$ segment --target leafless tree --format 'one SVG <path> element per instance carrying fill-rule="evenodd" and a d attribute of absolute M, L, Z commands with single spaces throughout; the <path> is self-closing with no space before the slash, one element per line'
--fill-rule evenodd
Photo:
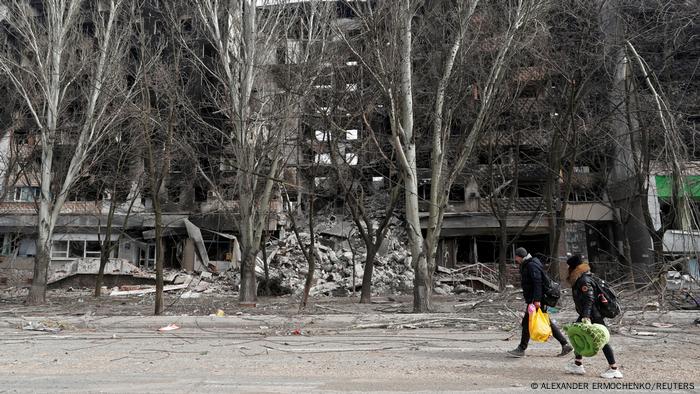
<path fill-rule="evenodd" d="M 51 240 L 60 212 L 71 188 L 93 150 L 111 130 L 115 120 L 119 117 L 131 93 L 123 75 L 123 64 L 121 58 L 125 50 L 128 23 L 121 23 L 126 8 L 123 0 L 111 0 L 105 3 L 89 3 L 77 0 L 60 0 L 31 3 L 21 0 L 9 0 L 6 20 L 8 32 L 13 37 L 13 44 L 5 47 L 0 55 L 0 69 L 9 78 L 40 133 L 41 161 L 37 251 L 32 284 L 27 301 L 31 305 L 45 302 L 47 272 L 50 258 Z M 62 177 L 57 177 L 55 171 L 55 152 L 59 144 L 71 145 L 68 165 Z"/>
<path fill-rule="evenodd" d="M 372 33 L 373 57 L 361 59 L 384 91 L 388 99 L 393 143 L 404 183 L 407 230 L 415 276 L 414 287 L 414 311 L 429 311 L 432 280 L 440 232 L 449 190 L 470 158 L 493 110 L 509 59 L 513 57 L 517 40 L 544 9 L 545 1 L 519 1 L 506 9 L 508 18 L 503 32 L 495 33 L 491 40 L 498 49 L 483 80 L 477 84 L 480 88 L 480 103 L 470 127 L 464 130 L 453 159 L 446 161 L 446 148 L 453 125 L 451 121 L 452 109 L 445 106 L 448 88 L 457 73 L 459 56 L 469 44 L 469 33 L 473 27 L 472 18 L 479 5 L 478 1 L 451 3 L 439 2 L 422 4 L 409 0 L 404 0 L 389 7 L 364 7 L 359 13 L 366 30 Z M 432 18 L 439 18 L 442 25 L 449 26 L 448 45 L 441 53 L 440 70 L 433 82 L 434 90 L 431 100 L 432 105 L 429 143 L 431 148 L 431 192 L 426 237 L 421 232 L 419 210 L 416 144 L 420 136 L 415 127 L 417 115 L 414 100 L 414 77 L 413 62 L 416 58 L 414 32 L 421 24 L 414 28 L 414 20 L 419 13 L 427 27 Z"/>
<path fill-rule="evenodd" d="M 225 2 L 210 0 L 198 0 L 193 8 L 195 27 L 206 43 L 204 48 L 207 55 L 187 41 L 181 40 L 191 60 L 199 69 L 205 82 L 205 95 L 202 105 L 210 109 L 217 122 L 202 118 L 201 122 L 221 143 L 221 159 L 234 170 L 236 176 L 228 194 L 234 196 L 238 201 L 236 216 L 242 255 L 239 300 L 244 303 L 256 302 L 256 287 L 255 264 L 263 233 L 267 230 L 270 203 L 286 159 L 285 145 L 291 131 L 297 127 L 296 117 L 300 98 L 312 83 L 312 79 L 307 78 L 280 80 L 293 74 L 279 66 L 275 74 L 274 62 L 278 47 L 283 44 L 289 49 L 285 40 L 288 32 L 294 30 L 300 35 L 288 56 L 292 63 L 304 64 L 314 53 L 318 34 L 324 34 L 330 29 L 324 28 L 326 2 L 316 1 L 301 3 L 286 1 L 263 1 L 241 0 Z M 285 89 L 284 83 L 293 85 L 294 90 Z"/>

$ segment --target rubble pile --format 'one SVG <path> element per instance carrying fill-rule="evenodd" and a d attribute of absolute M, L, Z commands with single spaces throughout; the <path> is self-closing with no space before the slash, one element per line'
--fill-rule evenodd
<path fill-rule="evenodd" d="M 367 255 L 363 244 L 355 237 L 341 237 L 321 233 L 316 241 L 315 253 L 316 259 L 316 269 L 314 275 L 314 285 L 310 291 L 310 295 L 324 295 L 345 296 L 351 294 L 353 290 L 359 291 L 362 285 L 365 261 Z M 307 233 L 299 233 L 300 240 L 293 234 L 272 243 L 267 250 L 270 280 L 276 282 L 288 292 L 299 295 L 302 291 L 308 270 L 308 263 L 300 247 L 308 248 L 311 236 Z M 395 232 L 390 232 L 376 256 L 372 280 L 372 291 L 376 294 L 393 294 L 405 292 L 411 289 L 414 276 L 411 266 L 411 261 L 407 254 L 396 240 Z M 260 278 L 264 278 L 264 262 L 259 258 L 256 271 Z M 339 243 L 332 238 L 343 239 Z"/>

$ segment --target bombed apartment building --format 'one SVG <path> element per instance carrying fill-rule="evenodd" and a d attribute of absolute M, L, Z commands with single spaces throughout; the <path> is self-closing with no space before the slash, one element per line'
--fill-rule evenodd
<path fill-rule="evenodd" d="M 135 271 L 152 272 L 159 252 L 163 254 L 164 268 L 177 270 L 222 272 L 239 266 L 241 258 L 237 212 L 239 196 L 231 185 L 237 183 L 235 166 L 231 165 L 229 147 L 190 124 L 205 118 L 211 127 L 222 119 L 211 107 L 199 106 L 195 121 L 179 115 L 193 107 L 179 106 L 177 115 L 168 104 L 165 82 L 153 82 L 147 89 L 151 118 L 172 124 L 168 130 L 124 120 L 94 146 L 67 192 L 61 187 L 77 150 L 78 120 L 83 103 L 76 99 L 60 114 L 67 119 L 61 126 L 53 143 L 53 182 L 48 189 L 49 210 L 59 199 L 65 200 L 56 215 L 50 243 L 48 285 L 75 274 L 95 275 L 102 256 L 110 259 L 106 269 L 107 284 Z M 41 179 L 43 145 L 42 136 L 22 99 L 15 94 L 8 79 L 3 79 L 0 89 L 7 98 L 0 110 L 0 278 L 3 285 L 24 286 L 30 285 L 37 256 L 38 226 L 42 198 Z M 151 51 L 157 49 L 160 56 L 173 58 L 173 47 L 159 47 L 162 37 L 171 32 L 166 29 L 166 8 L 156 0 L 143 9 L 138 23 L 147 27 L 144 47 L 125 46 L 124 77 L 126 83 L 133 83 L 135 71 L 146 61 L 153 61 Z M 83 19 L 74 39 L 79 45 L 70 48 L 79 56 L 84 48 L 96 44 L 98 31 L 89 18 L 103 16 L 104 4 L 78 11 Z M 266 232 L 276 233 L 284 222 L 279 188 L 272 192 L 264 227 Z M 214 51 L 210 44 L 194 36 L 191 17 L 184 11 L 178 28 L 192 47 L 206 54 Z M 6 40 L 2 43 L 21 62 L 33 54 L 29 49 L 18 47 L 11 28 L 0 19 Z M 44 11 L 43 2 L 28 2 L 29 12 L 40 21 Z M 193 100 L 201 99 L 203 84 L 184 85 Z M 183 68 L 182 77 L 200 81 L 192 69 Z M 137 113 L 124 112 L 123 119 L 137 119 Z M 159 227 L 162 243 L 158 245 L 156 231 Z M 185 133 L 196 136 L 183 142 Z"/>
<path fill-rule="evenodd" d="M 568 252 L 586 255 L 598 273 L 630 273 L 639 281 L 664 269 L 663 262 L 684 256 L 697 266 L 698 195 L 696 191 L 698 87 L 690 65 L 696 64 L 700 51 L 696 24 L 684 25 L 674 18 L 691 11 L 691 4 L 680 2 L 663 9 L 655 1 L 610 3 L 598 12 L 586 7 L 577 10 L 578 15 L 553 13 L 558 19 L 541 39 L 538 55 L 515 66 L 509 81 L 514 97 L 482 142 L 482 149 L 472 168 L 463 174 L 463 179 L 451 189 L 439 256 L 445 266 L 478 261 L 498 261 L 500 248 L 508 247 L 507 257 L 517 245 L 542 254 L 548 261 L 564 261 Z M 621 41 L 622 32 L 645 30 L 633 43 Z M 422 190 L 426 197 L 430 190 L 430 173 L 426 168 Z M 555 64 L 541 61 L 543 52 L 558 60 Z M 673 111 L 664 106 L 671 102 L 679 103 Z M 574 48 L 567 44 L 573 41 L 583 44 Z M 674 44 L 670 31 L 679 38 Z M 478 102 L 478 92 L 472 97 Z"/>
<path fill-rule="evenodd" d="M 350 219 L 348 204 L 359 195 L 367 199 L 366 208 L 383 213 L 393 187 L 401 182 L 391 144 L 390 104 L 361 55 L 373 44 L 356 17 L 357 2 L 336 1 L 333 7 L 315 8 L 305 2 L 259 7 L 262 17 L 288 6 L 278 21 L 294 20 L 256 52 L 256 84 L 251 88 L 248 127 L 266 138 L 248 160 L 264 159 L 255 168 L 241 168 L 239 140 L 223 132 L 231 120 L 223 94 L 215 97 L 220 80 L 183 60 L 178 71 L 189 101 L 174 104 L 168 98 L 167 84 L 148 86 L 150 117 L 167 126 L 146 139 L 135 114 L 103 148 L 105 161 L 81 175 L 69 192 L 53 231 L 49 283 L 74 272 L 94 274 L 100 257 L 107 253 L 114 276 L 131 269 L 152 270 L 159 250 L 166 268 L 189 271 L 223 271 L 238 268 L 241 258 L 240 208 L 264 211 L 265 234 L 277 239 L 291 233 L 288 215 L 315 210 L 317 216 Z M 664 256 L 671 259 L 697 254 L 694 229 L 698 229 L 697 161 L 698 78 L 688 78 L 699 56 L 696 24 L 679 25 L 671 32 L 658 19 L 660 9 L 650 1 L 626 6 L 624 1 L 613 17 L 601 18 L 593 8 L 571 2 L 578 12 L 550 12 L 550 26 L 537 33 L 537 39 L 518 49 L 524 54 L 505 73 L 505 94 L 468 163 L 449 191 L 438 251 L 438 265 L 448 269 L 478 263 L 494 267 L 500 259 L 511 260 L 515 247 L 523 246 L 549 263 L 562 262 L 568 253 L 583 254 L 601 272 L 620 273 L 632 266 L 650 266 Z M 0 105 L 0 279 L 3 285 L 26 285 L 31 278 L 35 259 L 40 188 L 41 137 L 18 98 Z M 438 30 L 419 31 L 436 37 L 416 38 L 416 83 L 419 196 L 425 231 L 431 190 L 430 113 L 431 75 L 437 56 L 432 43 L 445 41 L 452 33 Z M 203 65 L 216 65 L 217 46 L 199 36 L 202 22 L 183 8 L 177 28 L 166 22 L 169 9 L 153 1 L 142 22 L 151 37 L 176 35 L 187 51 L 166 45 L 159 54 L 169 61 L 197 53 Z M 470 126 L 483 94 L 483 64 L 476 62 L 451 87 L 451 98 L 460 102 L 451 116 L 452 150 Z M 489 25 L 495 16 L 477 12 L 471 22 L 479 26 L 472 55 L 491 59 L 497 51 Z M 650 35 L 636 40 L 636 52 L 652 70 L 660 70 L 651 87 L 628 47 L 614 34 L 653 25 Z M 671 135 L 659 120 L 652 87 L 669 87 L 668 98 L 681 104 L 675 114 Z M 241 189 L 251 172 L 274 180 L 266 210 L 245 198 L 264 189 L 261 184 Z M 327 15 L 329 21 L 312 31 L 303 17 Z M 664 10 L 663 18 L 687 11 L 687 5 L 680 3 Z M 129 61 L 138 64 L 148 52 L 131 47 Z M 611 100 L 630 96 L 624 114 Z M 0 81 L 3 97 L 14 97 L 6 81 Z M 403 214 L 400 198 L 392 215 L 400 222 Z M 87 22 L 81 33 L 88 38 L 96 32 Z M 157 248 L 156 228 L 162 227 L 162 251 Z M 416 24 L 433 17 L 421 14 L 423 7 L 417 11 Z M 588 44 L 575 48 L 566 45 L 572 38 Z M 268 177 L 272 162 L 281 169 Z M 73 140 L 60 141 L 69 152 Z M 105 250 L 104 239 L 114 242 Z M 163 66 L 165 75 L 176 75 Z"/>

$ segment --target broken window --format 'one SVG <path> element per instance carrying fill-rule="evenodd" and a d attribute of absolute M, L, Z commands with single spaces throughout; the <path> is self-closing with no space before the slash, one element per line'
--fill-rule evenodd
<path fill-rule="evenodd" d="M 316 113 L 319 114 L 326 115 L 330 115 L 331 112 L 329 107 L 325 106 L 322 106 L 317 109 L 316 108 Z"/>
<path fill-rule="evenodd" d="M 93 257 L 98 259 L 101 255 L 101 245 L 99 241 L 86 241 L 85 244 L 85 257 L 88 258 Z"/>
<path fill-rule="evenodd" d="M 51 259 L 66 259 L 89 258 L 99 258 L 101 255 L 101 241 L 71 240 L 58 240 L 52 242 L 51 253 Z M 112 252 L 110 257 L 114 257 L 115 252 Z"/>
<path fill-rule="evenodd" d="M 331 137 L 330 133 L 328 131 L 322 130 L 315 130 L 315 139 L 318 141 L 323 142 L 330 141 Z"/>
<path fill-rule="evenodd" d="M 51 253 L 51 257 L 54 258 L 67 258 L 68 256 L 68 241 L 53 241 L 52 246 Z"/>
<path fill-rule="evenodd" d="M 320 154 L 316 154 L 315 157 L 314 162 L 320 164 L 331 164 L 331 157 L 329 153 L 322 153 Z"/>
<path fill-rule="evenodd" d="M 12 235 L 10 234 L 3 234 L 2 237 L 2 245 L 0 245 L 0 255 L 5 255 L 3 256 L 12 255 L 13 253 L 15 248 L 12 241 Z"/>
<path fill-rule="evenodd" d="M 156 248 L 156 244 L 149 244 L 145 245 L 139 249 L 139 266 L 147 269 L 155 267 Z"/>
<path fill-rule="evenodd" d="M 84 241 L 68 241 L 68 257 L 71 258 L 83 258 L 84 256 Z"/>
<path fill-rule="evenodd" d="M 352 153 L 346 153 L 345 156 L 345 160 L 347 164 L 354 166 L 358 164 L 358 157 L 356 154 Z"/>
<path fill-rule="evenodd" d="M 16 187 L 15 190 L 14 201 L 23 202 L 32 202 L 37 200 L 40 196 L 40 187 L 30 187 L 24 186 L 26 187 Z"/>
<path fill-rule="evenodd" d="M 430 200 L 431 184 L 426 181 L 418 186 L 418 198 L 424 200 Z"/>
<path fill-rule="evenodd" d="M 196 185 L 194 188 L 194 198 L 195 202 L 203 202 L 207 201 L 207 190 L 204 186 L 200 185 Z"/>
<path fill-rule="evenodd" d="M 449 201 L 460 202 L 464 202 L 465 200 L 465 189 L 463 185 L 454 185 L 450 188 L 449 197 Z"/>
<path fill-rule="evenodd" d="M 384 187 L 384 177 L 380 176 L 376 176 L 372 177 L 372 186 L 376 189 L 380 189 Z"/>

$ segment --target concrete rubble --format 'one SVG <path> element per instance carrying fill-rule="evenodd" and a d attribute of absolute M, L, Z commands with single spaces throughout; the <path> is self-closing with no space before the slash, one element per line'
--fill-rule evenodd
<path fill-rule="evenodd" d="M 362 286 L 366 253 L 364 245 L 351 222 L 333 218 L 320 221 L 316 227 L 316 270 L 310 296 L 347 296 L 360 290 Z M 276 296 L 290 294 L 297 296 L 302 293 L 309 266 L 300 247 L 308 248 L 310 237 L 309 232 L 299 232 L 299 239 L 292 231 L 282 232 L 279 239 L 272 239 L 268 242 L 265 254 L 259 253 L 256 266 L 259 294 Z M 376 295 L 409 294 L 413 287 L 414 274 L 411 264 L 411 257 L 404 244 L 405 232 L 398 221 L 393 221 L 376 255 L 372 280 L 372 293 Z M 164 273 L 164 292 L 177 292 L 181 298 L 199 298 L 201 293 L 235 294 L 240 284 L 240 269 L 233 265 L 219 269 L 190 272 L 168 269 Z M 496 272 L 486 265 L 478 263 L 451 268 L 439 267 L 434 276 L 434 294 L 439 295 L 473 293 L 498 290 Z M 155 272 L 144 270 L 124 259 L 110 259 L 105 269 L 105 275 L 118 278 L 103 287 L 104 293 L 114 297 L 127 296 L 141 296 L 155 292 Z M 56 287 L 64 288 L 71 286 L 85 287 L 98 272 L 99 259 L 74 259 L 60 264 L 52 264 L 48 282 Z M 269 280 L 265 279 L 265 264 L 263 256 L 267 259 Z M 82 276 L 87 280 L 79 281 L 71 280 Z"/>
<path fill-rule="evenodd" d="M 310 295 L 323 295 L 344 296 L 360 290 L 362 284 L 366 254 L 364 246 L 358 239 L 345 237 L 341 231 L 320 231 L 317 237 L 316 250 L 317 259 L 314 285 L 310 291 Z M 374 294 L 393 294 L 405 292 L 411 289 L 414 276 L 410 263 L 410 258 L 407 253 L 395 240 L 395 230 L 390 233 L 375 260 L 372 289 Z M 267 248 L 270 281 L 279 285 L 284 292 L 298 294 L 302 292 L 308 270 L 308 266 L 295 235 L 291 233 L 282 240 L 276 240 Z M 264 279 L 264 262 L 259 257 L 256 269 L 259 278 Z M 301 243 L 308 247 L 310 240 L 309 233 L 300 233 Z"/>
<path fill-rule="evenodd" d="M 332 220 L 318 225 L 316 233 L 316 271 L 314 275 L 314 284 L 310 291 L 311 296 L 346 296 L 361 289 L 363 278 L 366 253 L 363 243 L 353 228 L 354 224 L 337 220 Z M 300 242 L 306 249 L 310 242 L 309 232 L 300 232 L 300 241 L 292 231 L 281 239 L 271 240 L 266 251 L 270 285 L 274 288 L 271 295 L 290 294 L 298 295 L 302 292 L 308 269 L 308 264 L 301 249 Z M 376 255 L 372 280 L 372 294 L 383 295 L 409 293 L 413 287 L 414 274 L 411 264 L 411 257 L 402 241 L 406 238 L 404 230 L 396 223 L 391 225 L 385 240 Z M 435 293 L 439 295 L 468 293 L 498 290 L 496 271 L 483 264 L 472 264 L 454 269 L 439 267 L 434 277 Z M 257 260 L 256 273 L 260 281 L 259 289 L 265 286 L 265 263 L 260 253 Z M 232 280 L 235 289 L 240 284 L 240 274 L 230 271 L 224 275 Z"/>

